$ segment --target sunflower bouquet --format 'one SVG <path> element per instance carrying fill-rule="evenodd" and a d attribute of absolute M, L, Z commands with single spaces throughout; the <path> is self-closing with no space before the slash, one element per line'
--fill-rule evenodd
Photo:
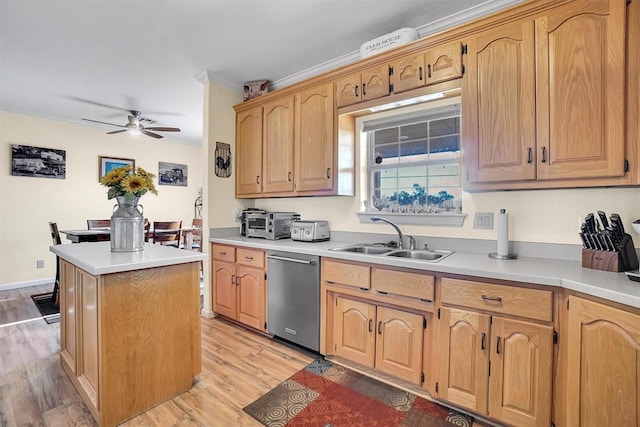
<path fill-rule="evenodd" d="M 108 199 L 112 199 L 118 196 L 124 196 L 128 198 L 140 197 L 148 192 L 148 191 L 156 195 L 158 194 L 153 182 L 155 175 L 139 167 L 133 167 L 129 165 L 113 169 L 102 177 L 100 180 L 101 185 L 108 187 Z"/>

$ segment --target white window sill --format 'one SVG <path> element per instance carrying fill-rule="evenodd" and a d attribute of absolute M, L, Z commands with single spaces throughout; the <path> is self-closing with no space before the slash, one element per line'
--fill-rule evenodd
<path fill-rule="evenodd" d="M 458 227 L 462 227 L 466 214 L 444 213 L 431 214 L 423 213 L 419 214 L 403 213 L 375 212 L 361 212 L 356 213 L 361 223 L 365 224 L 374 223 L 370 218 L 376 216 L 385 218 L 390 220 L 397 224 L 405 224 L 424 225 Z"/>

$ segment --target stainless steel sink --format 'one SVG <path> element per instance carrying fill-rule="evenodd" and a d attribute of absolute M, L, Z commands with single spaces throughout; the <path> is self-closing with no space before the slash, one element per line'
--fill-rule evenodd
<path fill-rule="evenodd" d="M 419 260 L 430 262 L 436 262 L 452 254 L 454 251 L 428 250 L 408 250 L 391 248 L 379 245 L 361 244 L 356 244 L 348 246 L 330 249 L 334 251 L 357 253 L 361 254 L 386 256 Z"/>
<path fill-rule="evenodd" d="M 428 261 L 432 262 L 436 262 L 452 254 L 454 251 L 427 250 L 394 250 L 384 254 L 386 256 L 412 259 Z"/>
<path fill-rule="evenodd" d="M 336 251 L 349 252 L 365 254 L 378 255 L 384 254 L 390 252 L 395 249 L 387 247 L 377 245 L 363 244 L 350 245 L 350 246 L 330 249 Z"/>

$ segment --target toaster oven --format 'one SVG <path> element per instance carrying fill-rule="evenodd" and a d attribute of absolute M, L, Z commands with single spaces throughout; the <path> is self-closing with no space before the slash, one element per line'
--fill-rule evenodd
<path fill-rule="evenodd" d="M 246 214 L 244 228 L 247 237 L 261 238 L 271 240 L 285 239 L 291 237 L 291 223 L 300 218 L 299 214 L 292 212 L 249 212 Z"/>

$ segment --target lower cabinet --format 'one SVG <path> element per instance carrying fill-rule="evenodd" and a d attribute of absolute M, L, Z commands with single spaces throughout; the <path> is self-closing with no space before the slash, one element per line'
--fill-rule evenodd
<path fill-rule="evenodd" d="M 567 406 L 565 426 L 640 426 L 639 409 L 640 401 L 640 315 L 570 295 L 569 302 L 567 358 Z"/>
<path fill-rule="evenodd" d="M 265 255 L 263 251 L 223 245 L 212 244 L 212 279 L 213 311 L 219 314 L 261 331 L 265 331 L 266 315 L 266 291 L 265 268 Z"/>
<path fill-rule="evenodd" d="M 483 304 L 486 312 L 443 306 L 439 311 L 439 338 L 437 347 L 441 347 L 438 378 L 435 388 L 437 397 L 512 425 L 523 426 L 549 426 L 551 421 L 552 375 L 554 340 L 554 330 L 552 325 L 514 319 L 502 315 L 516 309 L 516 304 L 523 303 L 533 306 L 539 316 L 544 317 L 551 313 L 551 296 L 549 291 L 516 288 L 505 286 L 443 278 L 442 283 L 442 298 L 444 303 L 473 307 Z"/>
<path fill-rule="evenodd" d="M 335 354 L 365 365 L 410 381 L 421 385 L 422 361 L 423 329 L 427 326 L 423 316 L 391 308 L 354 300 L 337 296 L 334 322 L 336 339 Z"/>

